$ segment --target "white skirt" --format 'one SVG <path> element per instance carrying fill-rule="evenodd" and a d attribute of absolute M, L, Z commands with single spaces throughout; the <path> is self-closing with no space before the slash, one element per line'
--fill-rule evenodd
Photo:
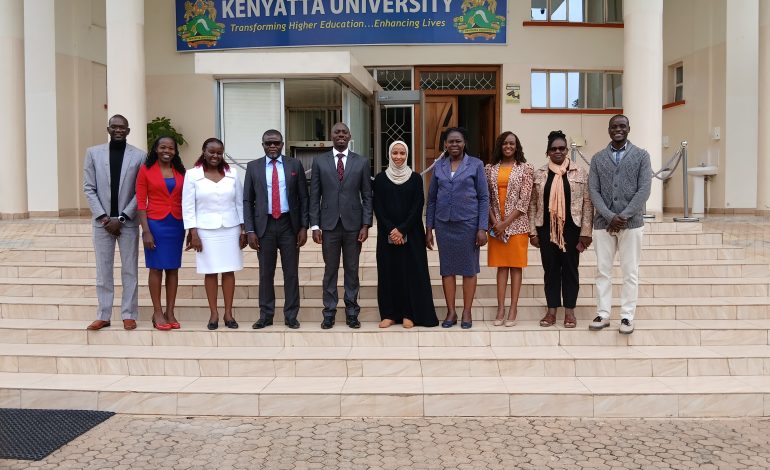
<path fill-rule="evenodd" d="M 202 244 L 202 251 L 196 253 L 196 266 L 198 274 L 208 274 L 229 272 L 242 270 L 243 266 L 243 259 L 239 244 L 239 239 L 241 232 L 240 224 L 233 227 L 224 227 L 216 229 L 202 229 L 198 228 L 197 232 Z"/>

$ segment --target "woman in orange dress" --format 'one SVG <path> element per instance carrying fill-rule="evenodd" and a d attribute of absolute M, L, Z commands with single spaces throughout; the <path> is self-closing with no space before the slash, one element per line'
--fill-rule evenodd
<path fill-rule="evenodd" d="M 485 167 L 490 196 L 489 227 L 488 266 L 497 268 L 497 291 L 498 309 L 494 325 L 510 327 L 516 325 L 517 307 L 522 281 L 522 268 L 527 266 L 529 222 L 528 215 L 533 179 L 533 167 L 525 161 L 522 144 L 514 133 L 506 130 L 496 139 L 491 163 Z M 507 317 L 505 315 L 505 302 L 509 273 L 511 280 L 511 302 Z"/>

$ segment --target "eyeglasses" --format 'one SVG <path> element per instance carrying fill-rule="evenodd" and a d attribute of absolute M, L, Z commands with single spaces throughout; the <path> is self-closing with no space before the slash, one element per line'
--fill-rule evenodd
<path fill-rule="evenodd" d="M 567 150 L 567 147 L 565 146 L 552 147 L 554 146 L 550 147 L 549 148 L 549 152 L 555 152 L 560 151 L 558 152 L 563 152 Z"/>
<path fill-rule="evenodd" d="M 284 143 L 281 141 L 265 141 L 264 143 L 263 141 L 263 146 L 268 147 L 274 146 L 275 147 L 279 147 Z"/>

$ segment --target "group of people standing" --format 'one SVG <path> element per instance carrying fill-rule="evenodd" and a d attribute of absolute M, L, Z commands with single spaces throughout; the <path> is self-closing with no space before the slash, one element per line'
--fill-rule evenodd
<path fill-rule="evenodd" d="M 467 136 L 463 128 L 451 128 L 444 132 L 444 152 L 434 166 L 428 190 L 425 226 L 422 219 L 425 198 L 422 177 L 408 166 L 409 148 L 404 141 L 391 142 L 388 151 L 388 167 L 371 181 L 369 159 L 349 150 L 350 130 L 343 122 L 332 127 L 333 150 L 313 160 L 309 191 L 302 162 L 282 154 L 284 136 L 277 130 L 267 130 L 262 137 L 264 156 L 247 164 L 244 185 L 224 158 L 224 143 L 216 138 L 207 139 L 193 168 L 185 170 L 176 142 L 170 137 L 157 138 L 147 155 L 126 143 L 128 121 L 118 114 L 109 120 L 110 143 L 88 149 L 84 167 L 84 188 L 93 216 L 93 235 L 97 267 L 98 318 L 87 329 L 96 330 L 110 326 L 114 289 L 112 276 L 115 244 L 120 245 L 123 294 L 121 313 L 125 329 L 136 329 L 138 240 L 141 226 L 153 313 L 152 324 L 158 331 L 181 328 L 174 312 L 183 249 L 195 251 L 197 272 L 203 275 L 210 313 L 207 329 L 219 328 L 218 293 L 221 275 L 225 327 L 239 328 L 233 314 L 235 272 L 243 269 L 242 249 L 248 246 L 259 253 L 259 318 L 251 327 L 261 329 L 272 325 L 276 307 L 274 280 L 279 253 L 284 277 L 284 325 L 299 329 L 299 253 L 310 229 L 313 241 L 321 245 L 324 263 L 322 329 L 334 328 L 338 301 L 338 269 L 342 257 L 345 319 L 349 328 L 359 328 L 359 255 L 376 215 L 378 292 L 381 329 L 400 323 L 405 328 L 439 325 L 433 298 L 427 252 L 437 244 L 447 314 L 440 326 L 472 328 L 472 306 L 480 265 L 480 248 L 488 243 L 488 265 L 497 268 L 497 313 L 494 326 L 515 326 L 523 269 L 528 263 L 528 243 L 541 250 L 547 310 L 539 325 L 546 327 L 556 324 L 556 309 L 565 307 L 564 327 L 573 328 L 578 324 L 574 313 L 579 287 L 579 255 L 596 240 L 597 266 L 597 315 L 589 327 L 596 330 L 608 326 L 611 301 L 611 269 L 617 251 L 623 274 L 620 332 L 631 333 L 636 302 L 644 204 L 650 192 L 651 171 L 648 153 L 626 140 L 630 127 L 626 116 L 614 116 L 609 122 L 610 145 L 593 157 L 590 174 L 569 160 L 566 135 L 560 131 L 550 132 L 546 149 L 547 163 L 536 170 L 525 159 L 521 140 L 510 131 L 498 136 L 488 166 L 466 152 Z M 459 316 L 455 303 L 457 275 L 462 277 L 463 308 Z M 164 272 L 166 293 L 166 310 L 161 303 Z M 505 308 L 509 277 L 511 289 L 510 308 Z"/>

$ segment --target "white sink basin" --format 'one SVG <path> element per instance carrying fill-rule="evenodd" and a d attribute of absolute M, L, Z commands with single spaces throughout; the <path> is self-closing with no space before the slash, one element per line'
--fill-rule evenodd
<path fill-rule="evenodd" d="M 713 176 L 718 174 L 718 168 L 715 166 L 698 166 L 692 167 L 687 169 L 687 173 L 692 176 Z"/>

